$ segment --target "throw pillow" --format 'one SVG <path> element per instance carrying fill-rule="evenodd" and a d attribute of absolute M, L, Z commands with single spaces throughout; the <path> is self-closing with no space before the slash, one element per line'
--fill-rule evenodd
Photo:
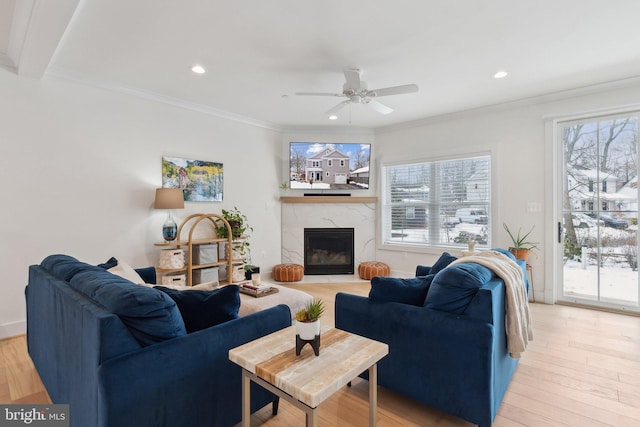
<path fill-rule="evenodd" d="M 423 276 L 431 274 L 435 275 L 436 274 L 448 266 L 452 262 L 457 259 L 456 257 L 447 252 L 443 252 L 437 261 L 431 266 L 417 265 L 415 276 Z"/>
<path fill-rule="evenodd" d="M 118 260 L 114 257 L 112 257 L 104 263 L 100 264 L 98 264 L 98 267 L 100 267 L 106 270 L 108 270 L 118 265 Z"/>
<path fill-rule="evenodd" d="M 132 267 L 127 264 L 122 262 L 118 262 L 116 266 L 107 269 L 107 271 L 130 281 L 136 284 L 145 284 L 144 280 L 140 276 Z"/>
<path fill-rule="evenodd" d="M 459 314 L 463 314 L 468 305 L 475 296 L 479 288 L 492 279 L 495 274 L 488 268 L 476 263 L 461 263 L 447 268 L 439 272 L 434 278 L 424 304 L 424 307 Z"/>
<path fill-rule="evenodd" d="M 447 252 L 443 252 L 437 261 L 433 265 L 431 268 L 430 273 L 435 275 L 448 266 L 452 262 L 458 258 Z"/>
<path fill-rule="evenodd" d="M 371 289 L 369 295 L 369 299 L 374 302 L 396 302 L 419 306 L 423 305 L 433 279 L 435 275 L 427 275 L 414 278 L 406 278 L 408 279 L 389 277 L 374 277 L 371 281 Z"/>
<path fill-rule="evenodd" d="M 161 286 L 156 286 L 155 289 L 165 293 L 171 297 L 176 303 L 184 321 L 187 333 L 198 331 L 237 318 L 240 305 L 239 289 L 237 285 L 230 285 L 214 290 L 187 290 L 183 291 Z"/>

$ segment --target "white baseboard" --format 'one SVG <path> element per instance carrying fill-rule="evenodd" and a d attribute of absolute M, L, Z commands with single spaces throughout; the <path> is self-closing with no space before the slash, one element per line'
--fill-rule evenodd
<path fill-rule="evenodd" d="M 26 334 L 26 319 L 25 321 L 21 321 L 10 323 L 0 324 L 0 339 L 8 338 L 11 337 Z"/>

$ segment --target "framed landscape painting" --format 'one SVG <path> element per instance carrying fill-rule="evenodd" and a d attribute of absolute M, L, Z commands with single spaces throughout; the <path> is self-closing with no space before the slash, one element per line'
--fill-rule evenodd
<path fill-rule="evenodd" d="M 172 157 L 162 157 L 162 186 L 166 188 L 179 188 L 183 190 L 184 197 L 184 201 L 207 202 L 213 201 L 218 202 L 223 201 L 223 164 L 209 161 L 195 160 Z"/>

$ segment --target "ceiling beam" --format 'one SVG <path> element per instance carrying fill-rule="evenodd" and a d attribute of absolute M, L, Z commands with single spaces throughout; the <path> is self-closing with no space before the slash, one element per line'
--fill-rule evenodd
<path fill-rule="evenodd" d="M 22 0 L 16 2 L 7 55 L 13 64 L 18 75 L 40 79 L 44 75 L 63 36 L 76 10 L 80 0 Z"/>

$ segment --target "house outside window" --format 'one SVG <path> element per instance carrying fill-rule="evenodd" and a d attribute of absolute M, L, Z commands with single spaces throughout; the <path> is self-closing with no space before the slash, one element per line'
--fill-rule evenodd
<path fill-rule="evenodd" d="M 477 156 L 425 162 L 382 165 L 382 209 L 381 232 L 383 245 L 398 246 L 429 247 L 434 246 L 467 247 L 469 240 L 475 240 L 478 247 L 490 247 L 491 180 L 490 155 Z"/>

